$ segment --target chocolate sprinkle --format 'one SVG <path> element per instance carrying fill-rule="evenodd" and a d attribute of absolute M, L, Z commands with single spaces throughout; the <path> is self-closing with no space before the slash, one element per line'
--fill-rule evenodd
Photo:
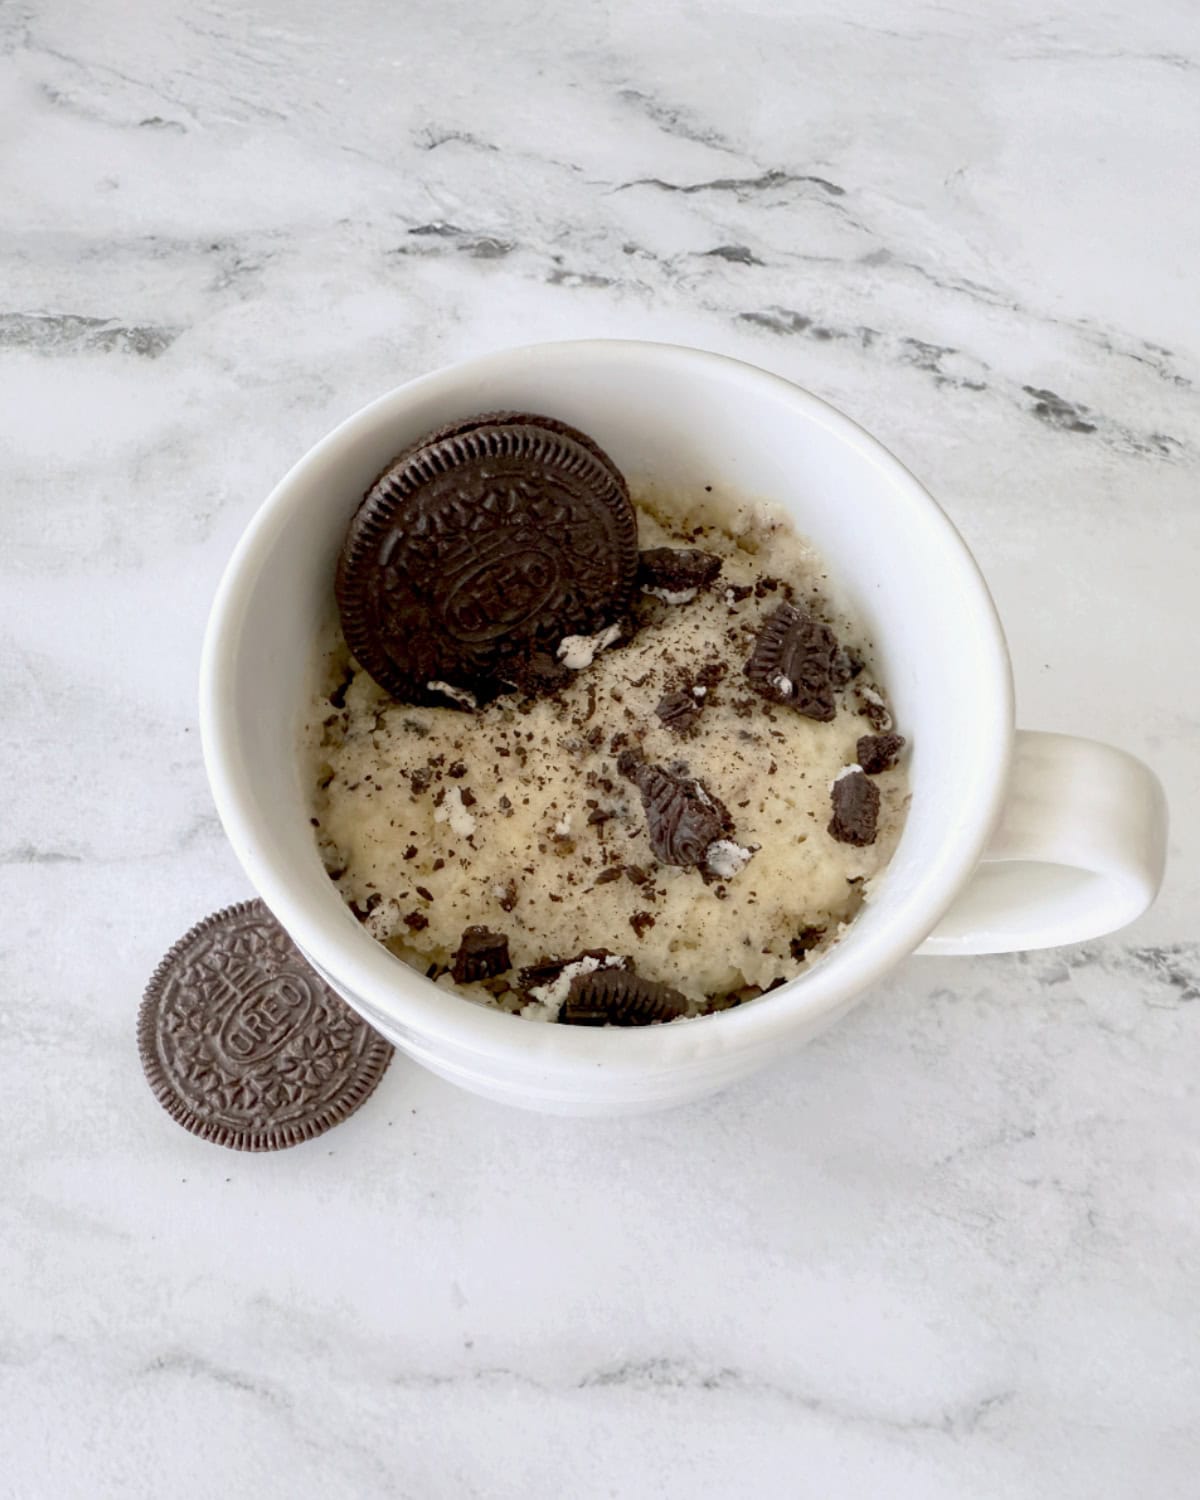
<path fill-rule="evenodd" d="M 905 744 L 904 737 L 894 733 L 863 736 L 858 739 L 856 749 L 856 758 L 862 769 L 867 775 L 875 775 L 892 768 L 897 762 L 900 752 Z"/>
<path fill-rule="evenodd" d="M 661 863 L 684 867 L 701 866 L 712 843 L 733 833 L 733 822 L 726 808 L 699 781 L 662 767 L 644 762 L 636 762 L 620 769 L 637 786 L 642 798 L 652 850 Z"/>
<path fill-rule="evenodd" d="M 836 711 L 834 696 L 835 664 L 839 648 L 836 638 L 828 627 L 790 604 L 782 604 L 769 615 L 761 628 L 744 672 L 752 689 L 769 702 L 791 706 L 806 716 L 821 722 L 833 721 Z"/>
<path fill-rule="evenodd" d="M 587 1026 L 641 1026 L 671 1021 L 685 1014 L 687 1002 L 681 993 L 668 985 L 644 978 L 627 969 L 605 968 L 574 979 L 558 1018 L 560 1023 Z"/>
<path fill-rule="evenodd" d="M 862 771 L 855 771 L 841 776 L 834 782 L 831 795 L 833 816 L 828 826 L 828 833 L 837 841 L 861 847 L 874 843 L 876 837 L 880 798 L 878 789 Z"/>
<path fill-rule="evenodd" d="M 702 588 L 713 582 L 721 572 L 722 562 L 720 557 L 695 549 L 664 548 L 643 549 L 638 556 L 637 583 L 642 590 L 656 589 L 674 594 Z"/>
<path fill-rule="evenodd" d="M 485 926 L 469 926 L 464 930 L 459 947 L 454 956 L 451 971 L 454 982 L 458 984 L 474 982 L 493 977 L 506 971 L 511 967 L 506 935 L 493 932 Z"/>

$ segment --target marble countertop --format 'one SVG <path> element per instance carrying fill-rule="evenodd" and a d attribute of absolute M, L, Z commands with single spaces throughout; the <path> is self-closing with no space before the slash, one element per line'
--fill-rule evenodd
<path fill-rule="evenodd" d="M 912 0 L 565 6 L 233 0 L 18 0 L 0 12 L 1 748 L 9 796 L 0 828 L 0 1397 L 3 1497 L 642 1497 L 1193 1497 L 1200 1469 L 1200 982 L 1196 671 L 1200 338 L 1196 290 L 1200 35 L 1184 3 L 951 6 Z M 725 350 L 796 378 L 875 430 L 943 501 L 982 561 L 1011 634 L 1022 723 L 1114 739 L 1157 767 L 1173 804 L 1172 866 L 1158 907 L 1114 939 L 1036 956 L 914 961 L 801 1056 L 711 1102 L 620 1123 L 543 1120 L 472 1099 L 399 1059 L 368 1106 L 318 1143 L 258 1159 L 204 1145 L 170 1123 L 142 1082 L 132 1031 L 139 994 L 160 953 L 205 912 L 250 894 L 213 814 L 197 744 L 196 664 L 208 602 L 234 540 L 275 478 L 338 419 L 407 376 L 503 344 L 587 334 L 653 337 Z"/>

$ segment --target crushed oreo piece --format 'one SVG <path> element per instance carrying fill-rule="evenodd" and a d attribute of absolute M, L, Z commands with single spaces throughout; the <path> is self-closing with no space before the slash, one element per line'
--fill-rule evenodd
<path fill-rule="evenodd" d="M 616 765 L 619 774 L 629 779 L 634 779 L 640 766 L 644 764 L 644 758 L 640 750 L 631 747 L 621 750 L 617 758 Z"/>
<path fill-rule="evenodd" d="M 524 967 L 518 971 L 517 987 L 527 995 L 536 989 L 542 989 L 553 984 L 562 974 L 565 969 L 586 959 L 595 959 L 602 969 L 609 966 L 622 968 L 628 964 L 628 960 L 605 949 L 598 948 L 585 950 L 566 958 L 544 958 L 537 964 Z"/>
<path fill-rule="evenodd" d="M 678 772 L 645 762 L 637 762 L 621 772 L 632 780 L 641 794 L 652 850 L 661 863 L 685 867 L 702 866 L 711 845 L 733 833 L 733 822 L 725 806 L 699 782 Z"/>
<path fill-rule="evenodd" d="M 829 722 L 835 717 L 834 682 L 838 643 L 830 628 L 790 604 L 781 604 L 769 615 L 761 628 L 743 671 L 752 689 L 770 702 L 794 707 L 804 715 L 820 722 Z"/>
<path fill-rule="evenodd" d="M 831 795 L 833 816 L 828 826 L 828 833 L 837 841 L 861 847 L 875 843 L 880 802 L 879 788 L 860 770 L 854 770 L 840 776 L 833 783 Z"/>
<path fill-rule="evenodd" d="M 496 933 L 484 926 L 469 926 L 464 930 L 460 944 L 453 958 L 451 973 L 455 983 L 469 983 L 491 978 L 508 970 L 511 966 L 507 938 L 504 934 Z"/>
<path fill-rule="evenodd" d="M 671 986 L 644 978 L 627 969 L 609 967 L 581 976 L 573 981 L 558 1017 L 559 1023 L 588 1026 L 641 1026 L 672 1021 L 683 1015 L 687 1006 L 686 998 Z"/>
<path fill-rule="evenodd" d="M 548 696 L 559 690 L 572 680 L 574 675 L 569 667 L 547 650 L 535 650 L 524 658 L 514 662 L 508 674 L 518 692 L 529 697 Z"/>
<path fill-rule="evenodd" d="M 701 714 L 703 702 L 690 693 L 680 690 L 663 696 L 656 707 L 655 713 L 667 728 L 677 733 L 682 733 L 693 726 L 698 720 Z"/>
<path fill-rule="evenodd" d="M 639 940 L 643 939 L 646 932 L 655 925 L 656 919 L 649 911 L 637 911 L 631 915 L 629 922 Z"/>
<path fill-rule="evenodd" d="M 623 871 L 621 866 L 611 866 L 601 871 L 595 878 L 594 884 L 598 886 L 608 884 L 622 877 Z"/>
<path fill-rule="evenodd" d="M 637 583 L 639 588 L 669 603 L 680 603 L 689 601 L 699 589 L 713 582 L 721 572 L 722 561 L 718 556 L 695 549 L 662 548 L 643 549 L 638 556 Z"/>
<path fill-rule="evenodd" d="M 416 932 L 426 929 L 429 925 L 429 920 L 427 916 L 419 911 L 414 910 L 403 917 L 403 921 L 410 930 Z"/>
<path fill-rule="evenodd" d="M 378 892 L 374 892 L 366 898 L 365 903 L 361 905 L 355 900 L 351 900 L 348 904 L 351 910 L 360 923 L 364 923 L 373 912 L 382 902 L 382 895 Z"/>
<path fill-rule="evenodd" d="M 906 743 L 904 737 L 894 733 L 863 736 L 858 739 L 856 749 L 856 759 L 866 775 L 875 775 L 892 768 L 897 762 L 900 752 Z"/>
<path fill-rule="evenodd" d="M 893 726 L 892 716 L 886 702 L 875 686 L 859 682 L 855 684 L 854 692 L 855 706 L 858 712 L 867 719 L 876 733 L 885 733 L 891 730 Z"/>
<path fill-rule="evenodd" d="M 790 946 L 791 957 L 797 961 L 803 960 L 811 950 L 817 946 L 825 937 L 826 931 L 825 927 L 805 926 L 791 939 Z"/>
<path fill-rule="evenodd" d="M 853 649 L 839 648 L 833 663 L 833 679 L 836 686 L 842 687 L 860 675 L 864 668 L 864 664 L 860 656 Z"/>

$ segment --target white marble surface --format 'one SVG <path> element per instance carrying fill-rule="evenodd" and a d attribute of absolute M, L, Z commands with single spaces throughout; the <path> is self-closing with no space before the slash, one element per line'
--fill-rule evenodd
<path fill-rule="evenodd" d="M 1195 147 L 1200 135 L 1200 22 L 1188 1 L 950 6 L 913 0 L 564 6 L 254 0 L 16 0 L 0 10 L 0 403 L 4 814 L 0 822 L 0 1495 L 22 1497 L 729 1497 L 1193 1497 L 1200 1482 L 1200 987 L 1196 668 L 1200 453 Z M 819 1045 L 718 1100 L 662 1117 L 611 1124 L 539 1120 L 473 1100 L 398 1060 L 370 1105 L 323 1141 L 261 1160 L 222 1152 L 177 1130 L 143 1087 L 132 1036 L 139 991 L 162 950 L 206 911 L 249 893 L 211 812 L 196 738 L 195 667 L 208 600 L 236 536 L 275 477 L 331 424 L 382 389 L 439 363 L 505 343 L 589 333 L 658 337 L 731 351 L 797 378 L 872 427 L 940 495 L 984 563 L 1010 628 L 1023 722 L 1112 738 L 1155 763 L 1174 803 L 1173 862 L 1162 901 L 1134 930 L 1079 950 L 976 961 L 914 961 Z"/>

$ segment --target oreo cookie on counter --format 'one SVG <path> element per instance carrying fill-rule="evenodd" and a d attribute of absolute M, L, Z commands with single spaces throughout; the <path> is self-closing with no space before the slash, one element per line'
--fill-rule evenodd
<path fill-rule="evenodd" d="M 429 435 L 396 457 L 370 489 L 348 527 L 337 571 L 336 593 L 345 640 L 359 662 L 388 693 L 404 702 L 471 708 L 509 685 L 536 690 L 554 681 L 540 664 L 552 661 L 563 638 L 594 636 L 626 614 L 638 575 L 637 521 L 625 480 L 611 459 L 585 434 L 557 420 L 534 414 L 504 412 L 473 417 Z"/>
<path fill-rule="evenodd" d="M 220 911 L 200 922 L 168 952 L 149 982 L 138 1015 L 137 1038 L 144 1073 L 159 1103 L 183 1127 L 202 1138 L 233 1149 L 259 1151 L 284 1148 L 311 1139 L 347 1118 L 371 1095 L 391 1061 L 394 1048 L 343 1002 L 312 969 L 263 903 L 255 899 Z"/>

